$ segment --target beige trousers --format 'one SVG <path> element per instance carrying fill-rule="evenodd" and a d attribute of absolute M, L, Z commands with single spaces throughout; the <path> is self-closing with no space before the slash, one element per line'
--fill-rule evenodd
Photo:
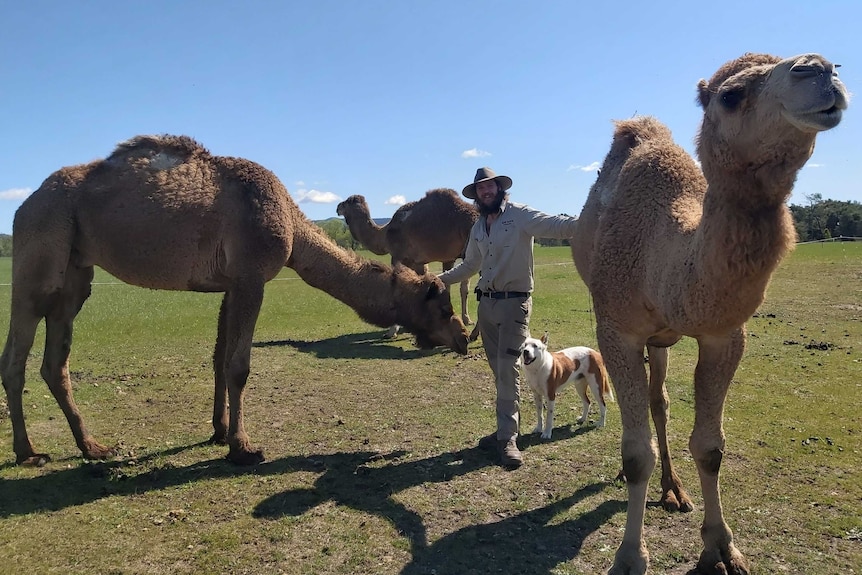
<path fill-rule="evenodd" d="M 520 375 L 518 367 L 519 349 L 529 334 L 529 323 L 532 307 L 532 297 L 520 297 L 505 299 L 492 299 L 488 297 L 481 297 L 478 308 L 478 322 L 485 352 L 495 379 L 496 389 L 496 404 L 497 438 L 506 440 L 518 436 L 519 430 Z"/>

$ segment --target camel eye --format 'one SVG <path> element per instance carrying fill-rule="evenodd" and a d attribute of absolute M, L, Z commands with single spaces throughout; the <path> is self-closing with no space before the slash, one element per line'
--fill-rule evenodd
<path fill-rule="evenodd" d="M 720 97 L 721 103 L 727 110 L 732 111 L 736 110 L 745 97 L 744 89 L 740 88 L 734 88 L 723 92 Z"/>

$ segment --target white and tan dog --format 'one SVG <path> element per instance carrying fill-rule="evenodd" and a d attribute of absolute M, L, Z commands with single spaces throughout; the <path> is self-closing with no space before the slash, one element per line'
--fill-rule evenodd
<path fill-rule="evenodd" d="M 527 338 L 520 350 L 520 356 L 526 378 L 533 392 L 537 415 L 537 423 L 534 433 L 542 432 L 541 438 L 551 439 L 554 417 L 556 396 L 567 384 L 573 381 L 583 403 L 583 414 L 577 421 L 579 424 L 587 421 L 591 403 L 586 390 L 588 385 L 596 401 L 599 405 L 600 416 L 596 426 L 601 427 L 605 426 L 606 408 L 606 400 L 615 401 L 601 354 L 596 350 L 584 346 L 572 347 L 555 352 L 549 352 L 547 347 L 548 335 L 546 332 L 541 339 Z M 543 418 L 546 403 L 546 414 Z"/>

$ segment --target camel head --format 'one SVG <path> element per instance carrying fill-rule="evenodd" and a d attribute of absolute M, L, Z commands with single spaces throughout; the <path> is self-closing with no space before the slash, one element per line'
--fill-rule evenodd
<path fill-rule="evenodd" d="M 345 200 L 341 202 L 337 205 L 337 215 L 338 215 L 347 219 L 355 215 L 359 215 L 370 219 L 370 211 L 363 195 L 351 195 Z"/>
<path fill-rule="evenodd" d="M 818 54 L 805 54 L 785 59 L 763 54 L 748 53 L 722 66 L 709 81 L 701 80 L 698 85 L 698 100 L 705 112 L 697 144 L 697 152 L 707 179 L 711 181 L 721 173 L 749 171 L 759 180 L 766 181 L 780 171 L 795 180 L 795 175 L 811 155 L 817 133 L 830 129 L 838 125 L 848 104 L 849 94 L 837 75 L 836 66 Z"/>
<path fill-rule="evenodd" d="M 440 346 L 445 346 L 462 355 L 466 355 L 469 335 L 462 321 L 455 313 L 452 304 L 449 290 L 437 276 L 431 273 L 420 275 L 408 267 L 398 264 L 393 269 L 396 284 L 395 299 L 397 316 L 397 323 L 416 336 L 416 345 L 422 349 L 429 349 Z"/>

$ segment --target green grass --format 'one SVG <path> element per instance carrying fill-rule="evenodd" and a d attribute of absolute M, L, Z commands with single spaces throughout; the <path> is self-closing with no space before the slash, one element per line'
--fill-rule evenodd
<path fill-rule="evenodd" d="M 8 415 L 0 408 L 0 573 L 173 574 L 199 573 L 392 574 L 543 573 L 561 575 L 606 572 L 621 538 L 625 517 L 625 487 L 612 481 L 619 469 L 619 413 L 611 404 L 605 430 L 573 426 L 581 403 L 568 391 L 559 398 L 557 424 L 552 442 L 527 436 L 524 468 L 505 473 L 474 445 L 493 425 L 493 384 L 480 344 L 472 344 L 469 356 L 416 350 L 408 336 L 381 342 L 384 330 L 362 323 L 351 309 L 285 271 L 269 285 L 255 337 L 246 408 L 246 428 L 268 461 L 248 470 L 225 462 L 226 448 L 204 444 L 211 433 L 211 362 L 219 295 L 156 292 L 119 284 L 102 272 L 77 321 L 71 362 L 76 398 L 91 431 L 103 442 L 119 447 L 120 457 L 104 463 L 82 461 L 61 412 L 38 374 L 42 332 L 29 362 L 25 408 L 32 441 L 54 460 L 38 470 L 15 466 Z M 723 505 L 739 546 L 759 573 L 862 573 L 862 409 L 862 243 L 800 246 L 777 270 L 763 305 L 748 325 L 750 339 L 729 395 L 726 411 L 727 454 L 722 467 Z M 699 482 L 686 443 L 694 419 L 691 381 L 697 348 L 687 338 L 672 349 L 668 386 L 671 399 L 670 441 L 679 474 L 697 504 L 693 513 L 672 515 L 650 504 L 645 524 L 654 573 L 684 573 L 697 560 L 702 512 Z M 532 332 L 550 331 L 552 348 L 596 344 L 589 298 L 565 248 L 538 248 Z M 0 335 L 8 328 L 9 286 L 0 285 Z M 535 417 L 529 392 L 522 400 L 522 429 L 532 430 Z M 0 258 L 0 284 L 9 283 L 10 261 Z M 653 504 L 659 496 L 657 472 L 649 496 Z"/>

